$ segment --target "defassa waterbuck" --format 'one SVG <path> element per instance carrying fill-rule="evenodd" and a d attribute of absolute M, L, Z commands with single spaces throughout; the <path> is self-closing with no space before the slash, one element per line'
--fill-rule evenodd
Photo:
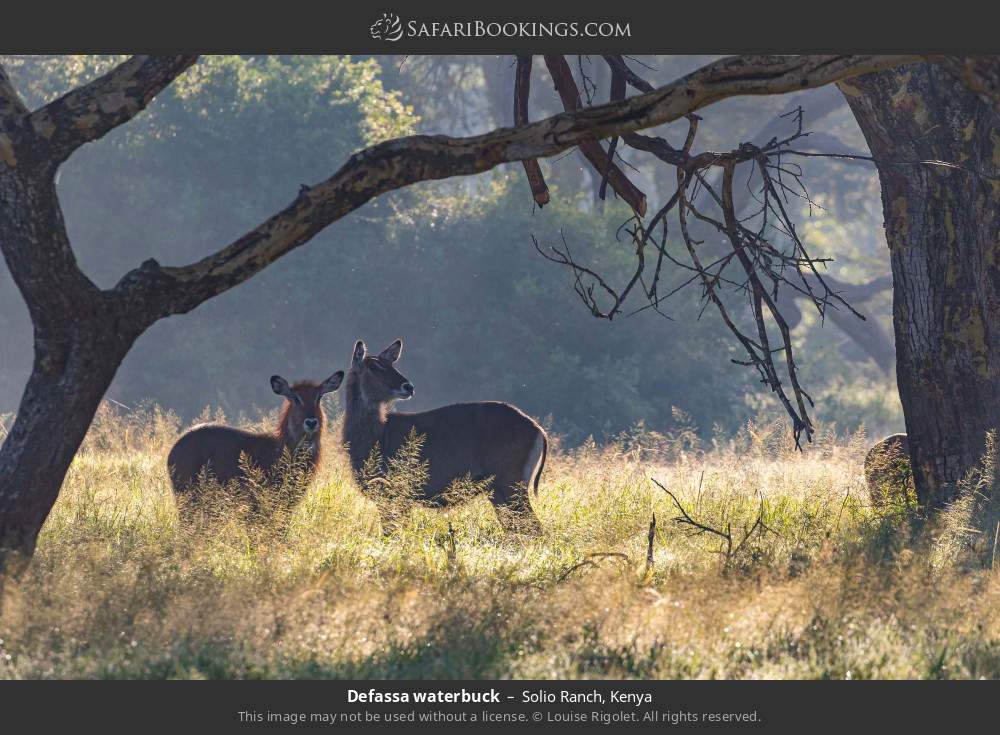
<path fill-rule="evenodd" d="M 419 413 L 399 413 L 392 410 L 394 403 L 414 396 L 413 384 L 394 367 L 402 352 L 402 340 L 397 340 L 376 356 L 368 355 L 364 341 L 356 342 L 345 384 L 345 410 L 343 436 L 355 473 L 360 471 L 376 445 L 384 459 L 393 457 L 413 430 L 424 438 L 420 459 L 427 461 L 429 476 L 422 490 L 424 500 L 439 504 L 447 502 L 443 495 L 452 483 L 468 476 L 477 482 L 493 477 L 491 501 L 498 510 L 498 517 L 510 528 L 515 521 L 517 527 L 536 534 L 541 528 L 530 506 L 527 489 L 532 486 L 536 495 L 547 452 L 547 436 L 537 423 L 514 406 L 499 402 L 459 403 Z"/>
<path fill-rule="evenodd" d="M 286 398 L 278 425 L 274 431 L 257 433 L 218 424 L 203 424 L 193 427 L 181 436 L 170 451 L 167 461 L 170 479 L 176 493 L 183 494 L 196 486 L 200 477 L 207 474 L 222 484 L 247 479 L 243 468 L 248 465 L 264 472 L 266 477 L 285 454 L 298 458 L 304 457 L 306 480 L 311 479 L 320 457 L 323 428 L 325 422 L 322 401 L 323 395 L 338 389 L 344 377 L 344 371 L 338 371 L 322 382 L 302 381 L 291 384 L 277 374 L 269 379 L 275 394 Z"/>
<path fill-rule="evenodd" d="M 910 461 L 910 446 L 907 434 L 898 433 L 887 436 L 875 443 L 866 455 L 864 462 L 864 472 L 871 502 L 874 508 L 883 507 L 887 504 L 907 503 L 912 483 L 912 473 Z"/>

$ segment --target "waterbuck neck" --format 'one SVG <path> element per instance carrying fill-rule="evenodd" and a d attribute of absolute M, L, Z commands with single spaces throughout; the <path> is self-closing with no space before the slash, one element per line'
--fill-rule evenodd
<path fill-rule="evenodd" d="M 352 371 L 347 374 L 344 391 L 345 399 L 345 408 L 343 430 L 343 442 L 347 445 L 352 467 L 357 472 L 369 457 L 376 443 L 381 442 L 390 406 L 389 403 L 367 401 L 356 374 Z"/>

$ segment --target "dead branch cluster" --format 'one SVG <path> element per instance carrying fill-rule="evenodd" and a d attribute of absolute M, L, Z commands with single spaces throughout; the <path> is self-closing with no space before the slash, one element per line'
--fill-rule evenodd
<path fill-rule="evenodd" d="M 718 537 L 722 543 L 717 552 L 724 558 L 724 568 L 729 568 L 733 562 L 746 547 L 749 540 L 756 534 L 767 531 L 775 533 L 764 521 L 765 507 L 763 496 L 758 493 L 760 503 L 755 521 L 749 526 L 744 525 L 742 529 L 742 538 L 734 544 L 734 536 L 731 522 L 727 522 L 725 529 L 717 528 L 697 520 L 689 514 L 675 494 L 654 478 L 650 479 L 671 498 L 679 513 L 673 520 L 680 526 L 685 527 L 690 534 L 695 536 L 706 535 Z M 651 526 L 650 533 L 650 567 L 651 563 L 652 538 L 655 528 L 655 515 L 654 522 Z"/>
<path fill-rule="evenodd" d="M 816 206 L 803 183 L 801 167 L 787 159 L 803 153 L 792 146 L 806 138 L 801 107 L 783 114 L 788 133 L 760 145 L 746 142 L 727 152 L 693 152 L 701 117 L 687 113 L 688 130 L 682 148 L 676 148 L 663 138 L 632 131 L 612 138 L 606 147 L 595 141 L 578 146 L 600 177 L 599 198 L 605 199 L 608 186 L 632 208 L 632 216 L 619 228 L 618 235 L 634 248 L 635 265 L 622 286 L 612 285 L 612 278 L 577 260 L 564 236 L 560 243 L 543 248 L 533 236 L 534 246 L 545 259 L 571 269 L 576 294 L 594 317 L 611 320 L 622 314 L 630 295 L 645 302 L 627 315 L 650 309 L 663 316 L 662 302 L 692 283 L 701 287 L 704 308 L 711 304 L 742 347 L 745 358 L 732 361 L 756 369 L 762 383 L 772 391 L 790 417 L 797 447 L 803 434 L 809 442 L 814 432 L 810 412 L 814 402 L 801 383 L 791 332 L 800 315 L 794 299 L 810 301 L 822 320 L 830 309 L 864 319 L 843 297 L 839 284 L 821 272 L 828 259 L 811 255 L 798 233 L 792 215 L 794 205 Z M 627 177 L 621 146 L 646 153 L 675 170 L 676 188 L 647 222 L 646 197 Z M 570 66 L 563 56 L 544 56 L 545 64 L 566 111 L 580 110 L 584 102 Z M 625 100 L 627 86 L 643 94 L 656 88 L 636 74 L 621 55 L 604 55 L 611 72 L 609 103 Z M 526 124 L 532 57 L 518 56 L 515 89 L 515 123 Z M 537 160 L 523 161 L 535 202 L 541 206 L 549 201 L 549 193 Z M 751 203 L 744 208 L 734 197 L 734 182 L 738 164 L 750 165 L 745 184 Z M 577 64 L 586 99 L 590 103 L 596 90 L 580 56 Z M 665 269 L 680 270 L 681 282 L 665 287 Z M 727 291 L 741 295 L 742 310 L 737 312 Z M 787 319 L 779 306 L 780 294 L 790 315 Z M 676 236 L 671 240 L 671 220 L 676 224 Z"/>

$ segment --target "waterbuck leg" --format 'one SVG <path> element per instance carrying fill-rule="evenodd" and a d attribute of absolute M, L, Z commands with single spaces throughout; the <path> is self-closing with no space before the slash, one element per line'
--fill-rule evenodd
<path fill-rule="evenodd" d="M 517 533 L 529 535 L 541 535 L 542 531 L 541 525 L 530 504 L 527 482 L 522 479 L 515 481 L 505 481 L 502 477 L 495 480 L 495 489 L 491 499 L 499 521 L 508 533 Z"/>

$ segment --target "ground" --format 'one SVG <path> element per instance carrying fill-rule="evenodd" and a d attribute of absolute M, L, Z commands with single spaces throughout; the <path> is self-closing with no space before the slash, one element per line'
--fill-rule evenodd
<path fill-rule="evenodd" d="M 995 535 L 970 526 L 968 514 L 928 521 L 910 508 L 873 509 L 864 487 L 861 462 L 869 440 L 860 432 L 845 437 L 828 428 L 802 453 L 795 452 L 782 424 L 750 423 L 739 435 L 699 444 L 691 435 L 632 434 L 606 445 L 565 450 L 554 441 L 534 506 L 545 530 L 540 538 L 505 534 L 483 498 L 444 511 L 419 508 L 404 512 L 395 528 L 383 529 L 374 503 L 356 487 L 331 425 L 320 473 L 304 499 L 282 520 L 249 521 L 235 511 L 180 525 L 163 460 L 179 429 L 175 418 L 156 409 L 123 413 L 105 406 L 72 467 L 60 499 L 43 532 L 31 570 L 17 585 L 8 585 L 0 617 L 0 678 L 851 678 L 995 678 L 1000 676 L 1000 578 L 993 571 Z M 676 496 L 691 519 L 724 535 L 677 522 L 678 507 L 654 479 Z M 649 524 L 656 513 L 652 563 L 647 563 Z"/>

